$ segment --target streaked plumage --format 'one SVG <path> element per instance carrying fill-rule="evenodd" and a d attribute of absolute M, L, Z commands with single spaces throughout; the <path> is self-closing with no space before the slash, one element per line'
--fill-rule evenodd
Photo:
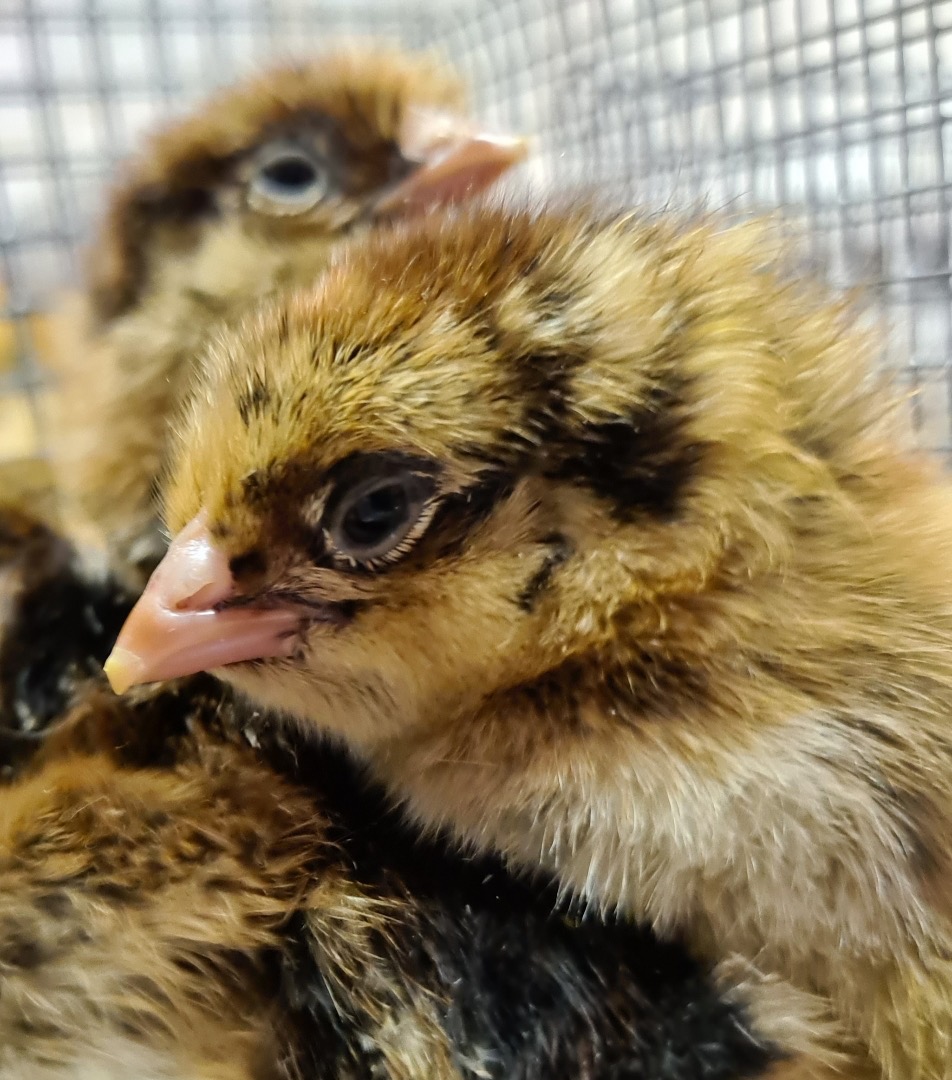
<path fill-rule="evenodd" d="M 119 684 L 234 662 L 219 673 L 251 697 L 346 739 L 423 826 L 441 826 L 522 866 L 545 866 L 583 897 L 688 936 L 698 954 L 719 960 L 737 953 L 827 999 L 842 1032 L 830 1045 L 851 1055 L 850 1076 L 942 1080 L 952 1058 L 952 499 L 939 467 L 910 450 L 891 394 L 875 384 L 872 346 L 846 303 L 787 273 L 768 229 L 600 212 L 581 206 L 530 213 L 476 207 L 353 244 L 319 285 L 269 307 L 212 347 L 164 495 L 174 544 L 120 638 L 113 669 Z"/>
<path fill-rule="evenodd" d="M 90 675 L 105 653 L 100 631 L 129 600 L 115 582 L 88 582 L 61 538 L 21 516 L 3 518 L 0 574 L 8 599 L 0 633 L 0 719 L 7 734 L 24 711 L 35 712 L 39 686 L 50 724 L 9 767 L 17 777 L 0 789 L 0 1076 L 5 1080 L 127 1080 L 128 1076 L 191 1080 L 364 1080 L 518 1080 L 584 1077 L 593 1080 L 804 1080 L 799 1062 L 783 1062 L 761 1030 L 785 1020 L 788 992 L 777 986 L 755 1026 L 746 1007 L 748 973 L 724 970 L 721 990 L 680 946 L 660 944 L 648 933 L 559 914 L 551 888 L 518 884 L 496 862 L 450 853 L 443 841 L 419 842 L 342 751 L 307 744 L 237 702 L 213 680 L 201 676 L 117 701 Z"/>

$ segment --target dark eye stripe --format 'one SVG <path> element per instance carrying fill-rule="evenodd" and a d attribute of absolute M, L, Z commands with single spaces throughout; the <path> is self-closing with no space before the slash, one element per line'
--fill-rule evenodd
<path fill-rule="evenodd" d="M 486 474 L 482 481 L 460 492 L 449 494 L 441 499 L 426 532 L 417 544 L 416 554 L 422 559 L 433 559 L 455 554 L 463 549 L 473 534 L 501 503 L 511 495 L 516 485 L 516 476 L 508 471 L 499 470 Z"/>
<path fill-rule="evenodd" d="M 523 427 L 532 435 L 529 442 L 500 439 L 499 448 L 508 454 L 513 468 L 524 468 L 535 459 L 544 475 L 584 487 L 606 502 L 616 519 L 628 522 L 642 515 L 659 519 L 672 519 L 680 511 L 682 494 L 695 474 L 704 449 L 688 436 L 686 420 L 690 387 L 672 360 L 660 355 L 654 385 L 629 405 L 595 423 L 582 423 L 573 401 L 573 378 L 586 361 L 582 349 L 561 355 L 550 354 L 513 356 L 511 366 L 514 389 L 524 403 Z"/>

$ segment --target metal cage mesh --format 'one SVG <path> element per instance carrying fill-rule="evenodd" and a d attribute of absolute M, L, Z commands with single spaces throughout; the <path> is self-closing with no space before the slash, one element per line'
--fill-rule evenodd
<path fill-rule="evenodd" d="M 274 54 L 301 53 L 342 33 L 383 37 L 444 50 L 469 78 L 481 113 L 488 119 L 538 136 L 540 179 L 551 184 L 604 183 L 652 206 L 695 201 L 736 210 L 778 210 L 805 229 L 807 247 L 835 284 L 864 284 L 891 329 L 886 356 L 920 392 L 913 398 L 922 444 L 939 451 L 952 451 L 952 278 L 950 243 L 952 188 L 952 0 L 431 0 L 14 0 L 0 12 L 0 458 L 27 457 L 44 452 L 35 403 L 47 330 L 42 311 L 75 270 L 75 256 L 111 168 L 153 122 Z"/>

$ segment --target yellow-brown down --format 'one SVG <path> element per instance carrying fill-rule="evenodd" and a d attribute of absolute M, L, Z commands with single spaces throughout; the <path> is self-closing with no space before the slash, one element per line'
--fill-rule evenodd
<path fill-rule="evenodd" d="M 494 859 L 461 858 L 447 842 L 426 843 L 403 822 L 342 748 L 300 738 L 204 675 L 120 699 L 102 689 L 95 674 L 116 609 L 129 601 L 114 581 L 84 578 L 63 538 L 23 514 L 0 512 L 0 1075 L 5 1080 L 506 1080 L 815 1080 L 809 1060 L 780 1053 L 776 1042 L 802 998 L 735 965 L 713 972 L 642 928 L 570 917 L 544 881 L 518 882 Z"/>
<path fill-rule="evenodd" d="M 952 1072 L 952 503 L 939 467 L 911 451 L 893 396 L 873 378 L 875 344 L 858 329 L 851 307 L 786 274 L 769 230 L 576 209 L 472 210 L 356 242 L 317 287 L 266 309 L 216 344 L 185 423 L 164 500 L 173 532 L 202 510 L 248 601 L 311 607 L 294 657 L 225 667 L 222 674 L 251 697 L 346 738 L 423 826 L 447 825 L 467 843 L 554 870 L 567 888 L 689 939 L 699 953 L 722 960 L 739 955 L 829 1000 L 852 1077 L 940 1080 Z"/>
<path fill-rule="evenodd" d="M 246 311 L 256 298 L 313 280 L 340 237 L 374 221 L 376 201 L 414 168 L 403 152 L 401 138 L 416 109 L 463 117 L 464 94 L 458 78 L 429 57 L 373 47 L 340 47 L 309 62 L 276 67 L 221 93 L 147 141 L 111 192 L 101 226 L 91 245 L 83 290 L 61 313 L 54 366 L 60 379 L 49 415 L 56 479 L 65 497 L 67 522 L 93 547 L 105 545 L 137 585 L 161 553 L 163 542 L 154 525 L 154 486 L 164 460 L 167 420 L 179 402 L 198 349 L 220 324 Z"/>

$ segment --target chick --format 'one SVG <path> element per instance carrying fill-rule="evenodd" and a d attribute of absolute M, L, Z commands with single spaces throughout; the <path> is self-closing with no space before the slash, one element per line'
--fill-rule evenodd
<path fill-rule="evenodd" d="M 77 643 L 85 643 L 91 664 L 102 657 L 101 636 L 77 607 L 56 614 L 44 597 L 86 593 L 87 606 L 108 622 L 125 595 L 86 581 L 62 538 L 21 518 L 4 522 L 0 567 L 32 563 L 35 569 L 3 623 L 1 639 L 43 637 L 45 678 L 71 685 L 77 704 L 47 732 L 21 778 L 0 791 L 0 1075 L 6 1080 L 144 1076 L 260 1080 L 361 1077 L 401 1080 L 585 1077 L 595 1080 L 806 1080 L 805 1062 L 784 1059 L 763 1028 L 786 1022 L 788 991 L 775 984 L 771 1012 L 750 1012 L 739 973 L 719 972 L 718 983 L 679 946 L 661 944 L 648 932 L 561 916 L 549 887 L 521 885 L 492 860 L 453 856 L 443 841 L 419 842 L 349 759 L 327 746 L 308 746 L 241 705 L 209 677 L 198 677 L 120 702 L 76 670 Z M 17 700 L 3 668 L 0 701 Z"/>
<path fill-rule="evenodd" d="M 874 348 L 847 304 L 790 275 L 768 229 L 567 207 L 528 212 L 477 207 L 355 244 L 315 288 L 270 306 L 213 347 L 182 431 L 164 498 L 168 525 L 178 535 L 120 636 L 108 669 L 116 687 L 211 668 L 253 698 L 344 738 L 425 827 L 446 826 L 467 843 L 554 872 L 565 889 L 688 938 L 702 957 L 742 956 L 830 1002 L 855 1076 L 939 1080 L 952 1070 L 952 494 L 938 466 L 910 450 L 894 397 L 873 375 Z"/>
<path fill-rule="evenodd" d="M 128 564 L 130 583 L 141 586 L 165 547 L 154 521 L 153 488 L 164 459 L 167 419 L 178 400 L 198 346 L 220 323 L 244 311 L 256 297 L 314 279 L 338 238 L 428 206 L 464 198 L 488 185 L 525 155 L 523 141 L 480 133 L 464 115 L 464 93 L 457 77 L 427 56 L 352 46 L 303 64 L 278 67 L 222 93 L 148 142 L 112 193 L 102 227 L 90 251 L 86 290 L 57 323 L 60 385 L 51 416 L 57 477 L 75 533 Z"/>

